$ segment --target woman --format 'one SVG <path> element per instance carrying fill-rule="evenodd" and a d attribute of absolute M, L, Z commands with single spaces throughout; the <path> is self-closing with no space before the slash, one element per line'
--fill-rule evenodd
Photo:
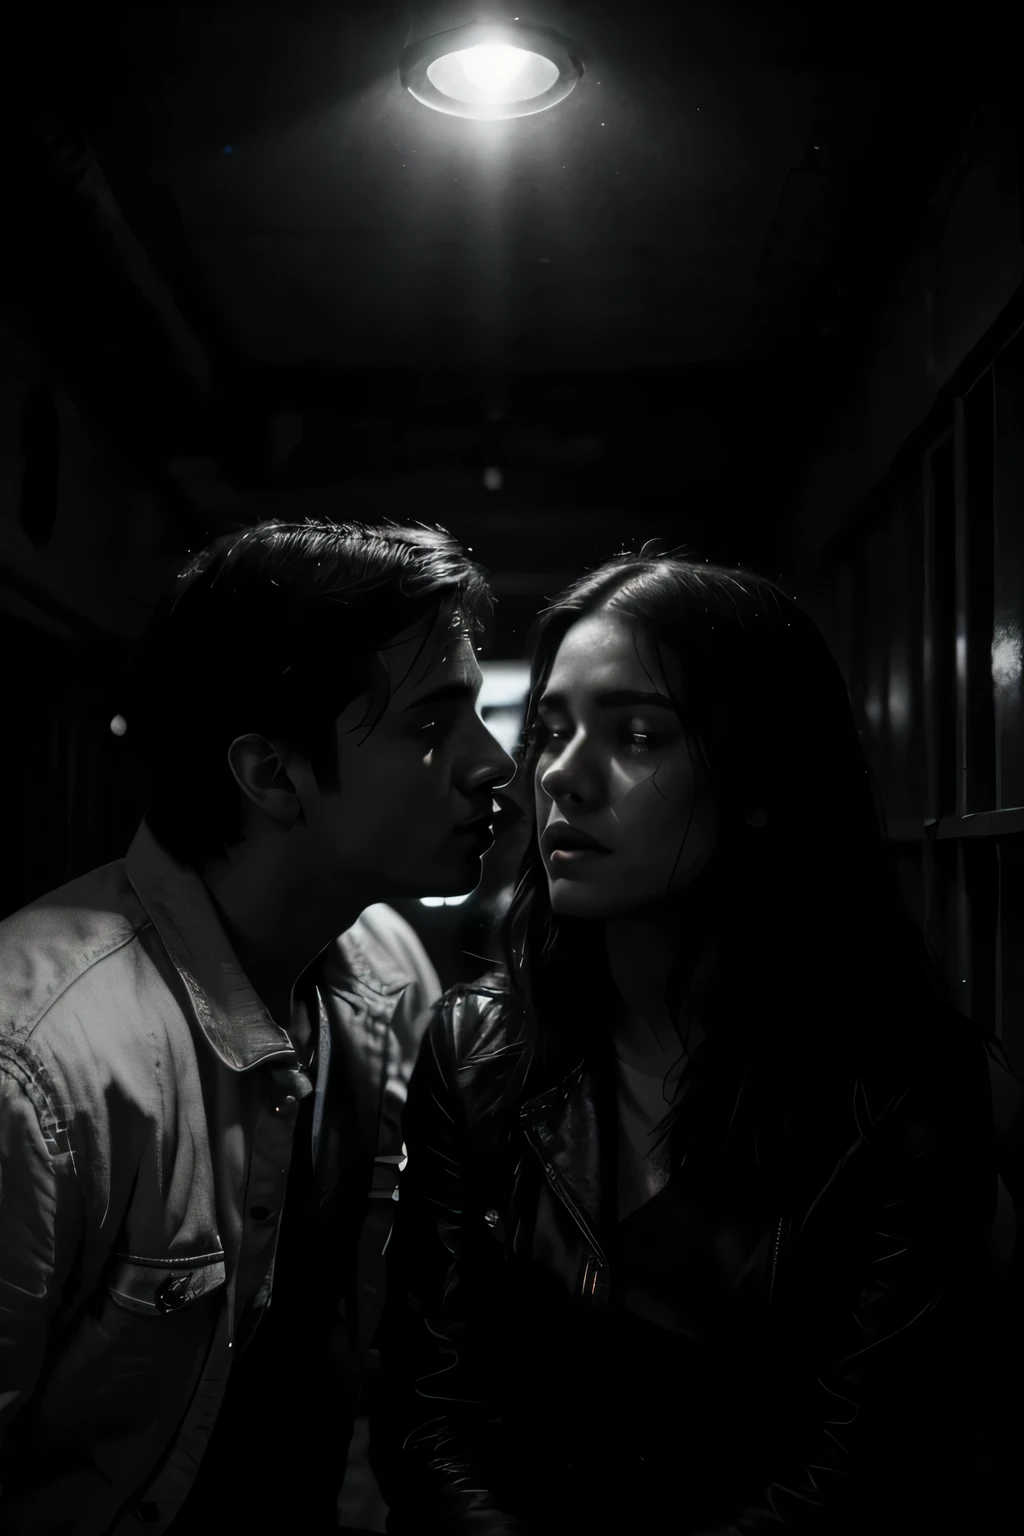
<path fill-rule="evenodd" d="M 505 970 L 447 995 L 428 1032 L 410 1088 L 404 1127 L 408 1153 L 392 1240 L 373 1460 L 390 1513 L 388 1533 L 561 1532 L 576 1529 L 751 1536 L 762 1531 L 849 1533 L 979 1528 L 969 1507 L 964 1325 L 985 1278 L 996 1187 L 985 1049 L 947 1005 L 888 858 L 844 684 L 814 624 L 762 577 L 645 551 L 590 572 L 546 610 L 534 658 L 523 769 L 533 787 L 536 826 L 504 928 Z"/>

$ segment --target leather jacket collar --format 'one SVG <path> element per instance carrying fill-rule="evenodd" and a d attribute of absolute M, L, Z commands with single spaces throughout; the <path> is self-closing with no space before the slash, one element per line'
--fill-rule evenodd
<path fill-rule="evenodd" d="M 601 1106 L 607 1086 L 601 1063 L 585 1059 L 559 1085 L 532 1098 L 520 1110 L 522 1132 L 540 1160 L 553 1189 L 574 1218 L 588 1242 L 607 1265 L 605 1234 L 614 1229 L 614 1216 L 608 1204 L 616 1189 L 614 1144 L 605 1129 L 610 1123 Z"/>

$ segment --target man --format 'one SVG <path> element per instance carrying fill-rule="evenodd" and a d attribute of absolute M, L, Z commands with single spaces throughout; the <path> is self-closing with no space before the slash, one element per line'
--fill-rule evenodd
<path fill-rule="evenodd" d="M 390 1022 L 393 1055 L 387 1076 L 370 1208 L 360 1236 L 358 1267 L 360 1277 L 359 1334 L 355 1349 L 349 1351 L 359 1388 L 359 1399 L 346 1461 L 345 1478 L 338 1509 L 342 1530 L 356 1536 L 384 1530 L 387 1511 L 368 1460 L 368 1409 L 380 1361 L 372 1343 L 383 1312 L 386 1288 L 385 1254 L 390 1237 L 397 1196 L 397 1176 L 406 1163 L 402 1126 L 408 1087 L 422 1039 L 443 989 L 440 979 L 417 933 L 399 913 L 381 902 L 365 910 L 348 934 L 362 944 L 374 943 L 384 950 L 410 980 Z"/>
<path fill-rule="evenodd" d="M 410 895 L 462 893 L 477 883 L 495 788 L 514 768 L 474 710 L 481 677 L 474 646 L 489 599 L 482 575 L 445 533 L 424 529 L 269 523 L 217 542 L 184 570 L 144 636 L 128 728 L 145 739 L 154 770 L 146 818 L 125 860 L 89 874 L 0 923 L 0 1529 L 8 1533 L 126 1534 L 144 1526 L 177 1532 L 332 1529 L 351 1426 L 362 1342 L 357 1246 L 375 1176 L 401 1155 L 385 1089 L 401 1079 L 400 1053 L 388 1027 L 408 977 L 359 914 L 372 903 Z"/>

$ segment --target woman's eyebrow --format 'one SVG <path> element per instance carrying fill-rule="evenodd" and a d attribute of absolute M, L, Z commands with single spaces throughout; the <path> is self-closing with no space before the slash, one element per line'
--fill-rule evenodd
<path fill-rule="evenodd" d="M 667 695 L 656 692 L 647 692 L 625 689 L 599 691 L 593 697 L 594 704 L 600 708 L 617 708 L 635 706 L 641 706 L 662 708 L 678 713 L 678 705 Z M 566 707 L 566 696 L 558 691 L 544 694 L 538 704 L 538 708 L 557 709 Z"/>

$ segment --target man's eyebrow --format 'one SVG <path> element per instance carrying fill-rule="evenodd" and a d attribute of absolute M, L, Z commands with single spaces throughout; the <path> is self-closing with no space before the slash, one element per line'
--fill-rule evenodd
<path fill-rule="evenodd" d="M 646 692 L 624 689 L 618 690 L 606 690 L 596 693 L 593 697 L 593 701 L 598 708 L 616 708 L 634 706 L 650 706 L 662 708 L 678 713 L 678 705 L 667 695 L 656 692 Z M 566 707 L 566 696 L 556 691 L 542 695 L 537 708 L 557 709 Z"/>
<path fill-rule="evenodd" d="M 403 708 L 403 712 L 429 707 L 434 707 L 449 702 L 476 701 L 480 687 L 468 681 L 454 681 L 442 685 L 412 700 Z"/>

